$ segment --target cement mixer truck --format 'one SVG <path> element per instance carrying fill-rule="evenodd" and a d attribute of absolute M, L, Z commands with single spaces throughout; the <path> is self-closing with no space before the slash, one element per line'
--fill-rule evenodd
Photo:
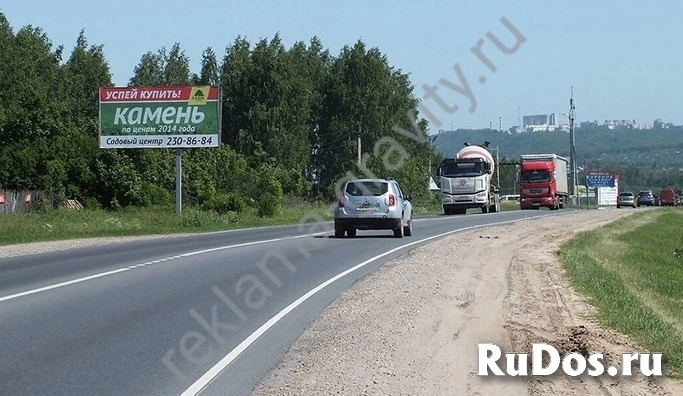
<path fill-rule="evenodd" d="M 492 175 L 495 169 L 495 164 L 492 156 L 487 148 L 490 143 L 486 142 L 482 145 L 471 145 L 467 144 L 452 158 L 448 158 L 442 161 L 437 171 L 439 177 L 443 210 L 446 215 L 457 214 L 465 214 L 468 208 L 480 208 L 483 213 L 500 212 L 499 189 L 493 183 Z"/>

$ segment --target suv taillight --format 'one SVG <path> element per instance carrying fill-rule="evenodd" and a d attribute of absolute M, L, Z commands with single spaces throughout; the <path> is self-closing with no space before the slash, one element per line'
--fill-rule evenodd
<path fill-rule="evenodd" d="M 396 205 L 396 200 L 394 195 L 392 194 L 390 194 L 388 198 L 388 206 L 391 207 L 392 207 Z"/>
<path fill-rule="evenodd" d="M 340 208 L 344 207 L 345 196 L 341 195 L 338 200 L 338 205 Z"/>

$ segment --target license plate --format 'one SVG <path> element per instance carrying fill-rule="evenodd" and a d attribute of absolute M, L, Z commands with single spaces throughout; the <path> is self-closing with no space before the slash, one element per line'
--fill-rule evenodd
<path fill-rule="evenodd" d="M 356 206 L 356 210 L 361 211 L 368 211 L 376 209 L 376 205 L 372 203 L 368 202 L 365 202 L 361 203 Z"/>

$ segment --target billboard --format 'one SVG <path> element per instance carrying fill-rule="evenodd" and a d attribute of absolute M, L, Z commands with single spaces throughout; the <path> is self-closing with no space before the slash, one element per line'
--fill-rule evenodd
<path fill-rule="evenodd" d="M 598 205 L 604 205 L 615 206 L 617 202 L 618 190 L 618 185 L 615 184 L 615 187 L 598 187 Z"/>
<path fill-rule="evenodd" d="M 582 185 L 577 185 L 576 195 L 582 198 L 588 197 L 591 198 L 596 198 L 596 192 L 594 188 L 587 188 L 586 186 Z"/>
<path fill-rule="evenodd" d="M 220 98 L 218 86 L 161 86 L 157 87 L 117 87 L 99 88 L 99 130 L 100 148 L 183 148 L 218 147 L 220 142 Z"/>
<path fill-rule="evenodd" d="M 608 172 L 588 172 L 586 175 L 586 185 L 589 187 L 608 187 L 613 188 L 616 186 L 615 181 L 617 177 L 616 174 Z"/>

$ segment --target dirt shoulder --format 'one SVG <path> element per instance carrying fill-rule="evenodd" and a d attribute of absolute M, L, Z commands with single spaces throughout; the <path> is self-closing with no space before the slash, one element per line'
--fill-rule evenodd
<path fill-rule="evenodd" d="M 122 237 L 106 237 L 84 238 L 64 240 L 26 243 L 0 246 L 0 258 L 12 257 L 32 254 L 36 254 L 60 251 L 68 250 L 78 248 L 100 246 L 143 240 L 178 237 L 188 234 L 169 234 L 167 235 L 124 236 Z"/>
<path fill-rule="evenodd" d="M 638 374 L 627 379 L 616 377 L 571 377 L 556 375 L 550 377 L 498 378 L 477 376 L 477 343 L 495 343 L 505 352 L 528 352 L 532 343 L 550 343 L 562 351 L 603 352 L 608 364 L 623 352 L 645 351 L 620 334 L 600 329 L 590 319 L 591 307 L 569 285 L 555 253 L 560 245 L 578 232 L 596 227 L 634 212 L 612 209 L 590 211 L 461 233 L 419 248 L 354 285 L 324 311 L 298 339 L 276 368 L 255 390 L 254 395 L 516 395 L 683 395 L 683 384 L 664 378 L 651 379 Z"/>

